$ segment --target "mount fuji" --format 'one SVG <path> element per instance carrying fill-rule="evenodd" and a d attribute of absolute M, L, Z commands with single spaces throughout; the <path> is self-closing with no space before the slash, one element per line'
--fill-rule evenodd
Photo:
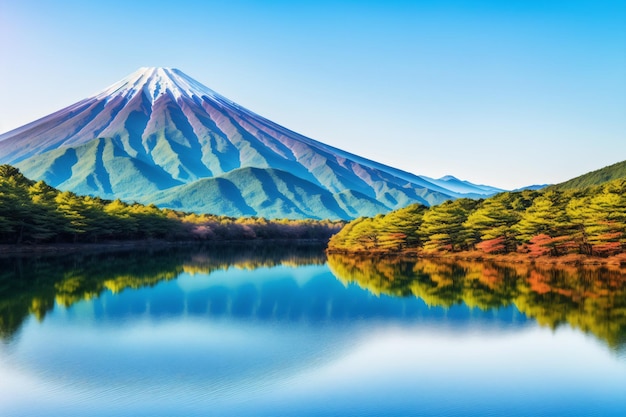
<path fill-rule="evenodd" d="M 189 211 L 241 216 L 348 219 L 365 215 L 370 216 L 415 203 L 430 205 L 461 197 L 481 198 L 503 191 L 493 187 L 472 184 L 450 176 L 434 179 L 405 172 L 361 157 L 308 138 L 261 117 L 213 91 L 176 69 L 162 68 L 142 68 L 99 93 L 17 129 L 0 135 L 0 163 L 14 164 L 28 177 L 45 182 L 60 189 L 112 199 L 116 198 Z"/>

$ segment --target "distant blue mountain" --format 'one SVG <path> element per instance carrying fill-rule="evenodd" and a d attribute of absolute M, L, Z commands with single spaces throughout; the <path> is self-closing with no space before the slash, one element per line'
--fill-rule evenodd
<path fill-rule="evenodd" d="M 535 185 L 531 185 L 519 188 L 512 190 L 513 191 L 535 190 L 539 190 L 547 187 L 551 185 L 549 184 L 533 184 Z"/>
<path fill-rule="evenodd" d="M 43 180 L 60 189 L 112 199 L 117 198 L 192 211 L 227 215 L 302 218 L 351 218 L 382 213 L 414 203 L 430 205 L 461 197 L 481 198 L 503 191 L 493 187 L 477 185 L 448 176 L 438 180 L 412 174 L 368 160 L 298 134 L 249 111 L 199 83 L 178 70 L 163 68 L 143 68 L 95 95 L 29 124 L 0 136 L 0 163 L 15 164 L 27 177 Z"/>

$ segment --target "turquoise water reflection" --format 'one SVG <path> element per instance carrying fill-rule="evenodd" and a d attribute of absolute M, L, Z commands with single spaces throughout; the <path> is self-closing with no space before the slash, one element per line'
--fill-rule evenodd
<path fill-rule="evenodd" d="M 445 307 L 430 305 L 416 296 L 396 297 L 368 288 L 361 275 L 345 276 L 335 258 L 332 273 L 320 252 L 312 248 L 271 251 L 256 247 L 219 251 L 215 248 L 149 253 L 94 255 L 84 257 L 20 262 L 5 260 L 3 271 L 19 271 L 1 281 L 0 312 L 4 341 L 0 355 L 0 415 L 17 416 L 46 415 L 134 415 L 157 416 L 188 415 L 377 415 L 624 415 L 626 371 L 623 349 L 596 335 L 584 333 L 571 326 L 545 327 L 509 302 L 485 310 L 460 302 Z"/>

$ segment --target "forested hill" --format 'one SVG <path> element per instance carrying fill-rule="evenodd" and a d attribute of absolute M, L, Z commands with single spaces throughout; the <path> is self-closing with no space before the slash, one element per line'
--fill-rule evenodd
<path fill-rule="evenodd" d="M 615 179 L 626 178 L 626 161 L 622 161 L 595 171 L 590 172 L 569 180 L 562 183 L 551 186 L 550 189 L 562 190 L 579 189 L 595 185 L 600 185 Z"/>
<path fill-rule="evenodd" d="M 626 179 L 618 179 L 601 185 L 578 190 L 552 190 L 505 192 L 484 200 L 459 199 L 428 208 L 420 205 L 414 205 L 372 218 L 360 218 L 349 223 L 329 241 L 329 252 L 400 252 L 404 251 L 441 252 L 455 252 L 476 250 L 486 253 L 499 253 L 520 252 L 532 256 L 577 253 L 585 255 L 609 256 L 626 251 Z"/>
<path fill-rule="evenodd" d="M 0 243 L 46 243 L 69 242 L 96 242 L 105 240 L 154 239 L 181 240 L 214 240 L 305 239 L 326 240 L 340 229 L 344 222 L 305 220 L 268 220 L 261 218 L 235 218 L 222 216 L 193 214 L 167 209 L 160 209 L 153 205 L 129 204 L 116 200 L 111 201 L 89 196 L 80 196 L 68 191 L 62 192 L 41 181 L 35 182 L 22 175 L 18 169 L 9 165 L 0 165 Z"/>

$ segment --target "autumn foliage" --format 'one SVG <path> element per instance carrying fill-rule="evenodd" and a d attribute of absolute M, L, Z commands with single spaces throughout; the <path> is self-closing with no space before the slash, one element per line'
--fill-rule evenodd
<path fill-rule="evenodd" d="M 560 191 L 556 190 L 536 191 L 506 192 L 484 200 L 459 199 L 428 208 L 419 205 L 415 205 L 373 218 L 361 218 L 353 221 L 332 238 L 329 244 L 329 252 L 400 253 L 404 252 L 429 253 L 476 251 L 487 254 L 521 253 L 531 257 L 577 254 L 605 257 L 625 252 L 626 246 L 626 179 L 619 179 L 602 185 L 579 190 Z"/>
<path fill-rule="evenodd" d="M 429 306 L 450 307 L 463 304 L 471 308 L 494 311 L 513 305 L 527 317 L 534 318 L 540 325 L 555 328 L 566 325 L 591 333 L 615 348 L 626 346 L 626 276 L 618 269 L 595 267 L 558 266 L 523 263 L 461 261 L 443 258 L 410 260 L 402 258 L 374 259 L 368 256 L 336 254 L 329 254 L 327 263 L 334 275 L 346 285 L 355 284 L 378 296 L 385 295 L 420 298 Z"/>

